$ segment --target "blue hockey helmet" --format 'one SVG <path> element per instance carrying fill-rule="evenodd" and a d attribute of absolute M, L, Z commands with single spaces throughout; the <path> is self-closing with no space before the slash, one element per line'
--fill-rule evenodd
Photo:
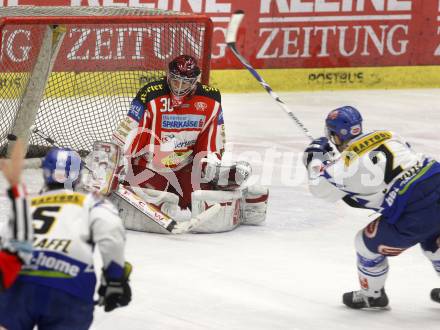
<path fill-rule="evenodd" d="M 351 106 L 344 106 L 331 111 L 328 115 L 326 119 L 326 134 L 329 140 L 337 146 L 340 146 L 353 138 L 362 134 L 362 117 L 359 111 L 355 108 Z"/>
<path fill-rule="evenodd" d="M 82 161 L 80 155 L 73 150 L 66 148 L 52 148 L 46 155 L 42 163 L 43 175 L 46 185 L 57 184 L 64 184 L 66 188 L 72 188 L 79 182 L 80 176 L 80 172 L 82 168 Z"/>

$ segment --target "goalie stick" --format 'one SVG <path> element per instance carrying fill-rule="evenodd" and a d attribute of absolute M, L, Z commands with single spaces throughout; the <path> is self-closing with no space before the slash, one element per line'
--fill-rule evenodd
<path fill-rule="evenodd" d="M 191 217 L 188 221 L 178 222 L 164 213 L 155 205 L 147 202 L 140 197 L 129 187 L 119 185 L 117 190 L 110 196 L 110 200 L 118 207 L 121 213 L 128 220 L 124 220 L 127 229 L 146 232 L 151 232 L 163 234 L 179 234 L 186 233 L 190 231 L 207 220 L 213 217 L 220 211 L 221 207 L 218 203 L 208 209 L 195 217 Z M 127 204 L 131 205 L 134 209 L 128 209 L 125 207 Z M 152 222 L 145 221 L 144 216 L 148 217 Z"/>
<path fill-rule="evenodd" d="M 251 65 L 238 51 L 236 47 L 236 39 L 238 30 L 241 23 L 244 17 L 244 11 L 238 9 L 232 16 L 227 29 L 226 36 L 226 42 L 228 47 L 233 53 L 236 57 L 246 68 L 252 75 L 278 104 L 289 116 L 295 123 L 303 132 L 308 139 L 314 140 L 313 136 L 311 135 L 309 131 L 304 125 L 286 105 L 280 98 L 272 89 L 269 84 L 265 81 Z"/>
<path fill-rule="evenodd" d="M 164 213 L 156 206 L 144 200 L 140 197 L 129 187 L 118 184 L 116 189 L 100 189 L 99 193 L 109 198 L 119 208 L 119 212 L 131 218 L 130 220 L 137 220 L 135 227 L 131 221 L 128 229 L 167 234 L 180 234 L 189 232 L 194 228 L 219 212 L 220 208 L 219 204 L 214 205 L 209 209 L 185 222 L 178 222 L 173 219 Z M 51 145 L 55 147 L 61 147 L 56 141 L 40 130 L 35 125 L 31 127 L 31 132 L 36 134 Z M 93 169 L 82 160 L 83 166 L 93 174 Z M 7 139 L 14 140 L 17 138 L 11 134 Z M 126 210 L 127 206 L 132 207 L 131 211 Z M 96 141 L 102 144 L 111 144 L 109 143 Z M 147 218 L 152 222 L 147 222 Z"/>

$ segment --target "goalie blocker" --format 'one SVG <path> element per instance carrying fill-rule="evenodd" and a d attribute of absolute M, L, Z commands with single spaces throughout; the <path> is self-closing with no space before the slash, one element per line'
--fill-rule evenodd
<path fill-rule="evenodd" d="M 105 195 L 116 205 L 127 229 L 147 232 L 162 233 L 183 233 L 187 232 L 210 233 L 229 231 L 235 229 L 239 224 L 248 225 L 259 225 L 265 221 L 268 196 L 268 189 L 261 186 L 242 187 L 252 172 L 250 166 L 247 162 L 240 162 L 229 164 L 223 164 L 218 161 L 207 161 L 202 172 L 202 180 L 215 190 L 197 190 L 192 193 L 192 212 L 188 210 L 181 210 L 178 204 L 178 196 L 171 193 L 143 188 L 118 185 L 118 178 L 114 175 L 119 164 L 120 154 L 119 147 L 112 143 L 97 141 L 86 161 L 86 166 L 90 172 L 83 176 L 83 187 L 88 190 L 93 190 Z"/>

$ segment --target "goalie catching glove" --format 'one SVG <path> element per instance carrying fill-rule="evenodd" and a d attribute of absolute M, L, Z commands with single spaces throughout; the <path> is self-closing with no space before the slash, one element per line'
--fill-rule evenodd
<path fill-rule="evenodd" d="M 132 271 L 132 266 L 129 262 L 125 262 L 123 271 L 123 275 L 118 279 L 112 278 L 104 271 L 103 271 L 101 279 L 101 284 L 98 290 L 99 299 L 97 303 L 100 306 L 104 306 L 104 311 L 109 312 L 119 307 L 127 306 L 130 303 L 132 294 L 131 289 L 129 283 L 129 277 Z"/>
<path fill-rule="evenodd" d="M 213 157 L 209 157 L 201 160 L 202 168 L 202 183 L 209 183 L 217 190 L 233 190 L 237 189 L 245 183 L 251 175 L 252 171 L 250 164 L 248 162 L 244 161 L 233 162 L 228 164 Z"/>

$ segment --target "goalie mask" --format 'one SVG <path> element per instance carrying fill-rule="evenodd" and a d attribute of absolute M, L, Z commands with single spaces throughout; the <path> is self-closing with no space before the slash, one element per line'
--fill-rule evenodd
<path fill-rule="evenodd" d="M 174 97 L 178 100 L 189 94 L 195 90 L 196 84 L 201 72 L 194 57 L 187 55 L 181 55 L 170 61 L 167 74 L 167 81 L 170 89 Z"/>
<path fill-rule="evenodd" d="M 81 169 L 82 169 L 82 160 L 78 153 L 68 148 L 52 148 L 46 155 L 42 163 L 43 175 L 46 186 L 64 184 L 64 187 L 71 189 L 79 182 Z"/>
<path fill-rule="evenodd" d="M 326 135 L 329 140 L 338 147 L 340 147 L 350 140 L 362 134 L 362 117 L 358 110 L 353 107 L 349 106 L 344 106 L 331 111 L 328 115 L 326 119 Z"/>

